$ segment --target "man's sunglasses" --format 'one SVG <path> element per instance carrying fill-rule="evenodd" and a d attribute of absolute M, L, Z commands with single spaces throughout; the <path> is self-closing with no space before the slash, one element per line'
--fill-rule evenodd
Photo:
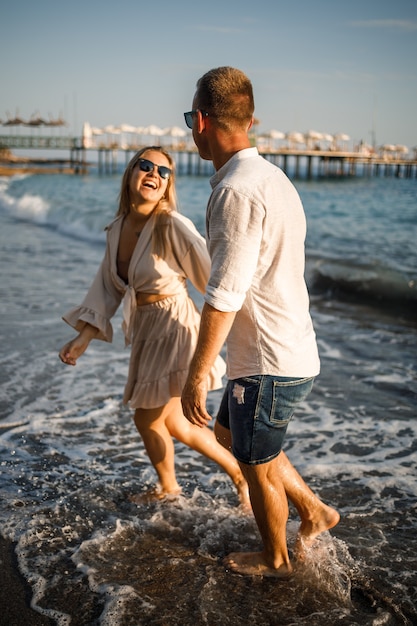
<path fill-rule="evenodd" d="M 152 172 L 156 166 L 159 176 L 163 179 L 168 180 L 172 174 L 172 170 L 165 166 L 160 166 L 155 164 L 151 161 L 147 159 L 139 159 L 139 167 L 141 171 L 148 172 Z"/>
<path fill-rule="evenodd" d="M 197 109 L 184 113 L 185 122 L 187 127 L 191 129 L 193 128 L 193 118 L 199 110 L 203 117 L 205 117 L 209 115 L 209 113 L 200 109 Z"/>

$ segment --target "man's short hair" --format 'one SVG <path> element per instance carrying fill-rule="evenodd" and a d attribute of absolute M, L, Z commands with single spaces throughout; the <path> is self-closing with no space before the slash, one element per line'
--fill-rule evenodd
<path fill-rule="evenodd" d="M 196 98 L 198 108 L 208 112 L 212 116 L 219 127 L 229 130 L 240 128 L 247 128 L 252 119 L 254 111 L 254 101 L 252 85 L 250 80 L 242 71 L 231 67 L 226 66 L 213 69 L 206 73 L 198 80 Z"/>

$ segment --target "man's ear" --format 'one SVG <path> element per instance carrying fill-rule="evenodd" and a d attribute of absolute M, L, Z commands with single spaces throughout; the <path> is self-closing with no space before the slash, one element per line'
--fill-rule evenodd
<path fill-rule="evenodd" d="M 206 127 L 206 123 L 208 118 L 208 116 L 203 116 L 200 110 L 197 110 L 197 128 L 198 134 L 201 134 Z"/>

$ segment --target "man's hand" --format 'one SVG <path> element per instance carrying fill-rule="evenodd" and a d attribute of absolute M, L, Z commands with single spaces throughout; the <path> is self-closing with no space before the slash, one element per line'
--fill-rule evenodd
<path fill-rule="evenodd" d="M 207 383 L 205 382 L 197 383 L 189 378 L 184 387 L 181 400 L 182 404 L 183 412 L 188 421 L 194 425 L 201 427 L 207 426 L 208 422 L 212 419 L 206 410 L 207 388 Z"/>
<path fill-rule="evenodd" d="M 205 302 L 202 310 L 199 334 L 196 350 L 190 365 L 188 378 L 184 387 L 181 400 L 184 414 L 189 422 L 200 427 L 205 427 L 212 418 L 206 410 L 207 388 L 207 380 L 215 360 L 221 349 L 228 334 L 236 314 L 235 312 L 220 312 Z"/>

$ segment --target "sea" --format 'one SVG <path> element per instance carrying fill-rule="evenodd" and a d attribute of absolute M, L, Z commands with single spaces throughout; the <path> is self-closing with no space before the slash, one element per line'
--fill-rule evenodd
<path fill-rule="evenodd" d="M 62 365 L 57 353 L 75 333 L 60 318 L 68 309 L 80 303 L 95 274 L 104 252 L 104 227 L 115 215 L 122 171 L 104 176 L 93 170 L 87 175 L 45 174 L 0 178 L 0 256 L 2 272 L 0 307 L 0 534 L 13 545 L 20 572 L 30 588 L 32 609 L 59 626 L 232 626 L 243 623 L 249 626 L 417 625 L 417 179 L 373 176 L 337 177 L 294 181 L 307 215 L 306 276 L 323 369 L 310 396 L 301 406 L 289 426 L 285 449 L 290 459 L 317 495 L 340 512 L 341 522 L 314 544 L 289 581 L 240 576 L 225 570 L 222 560 L 230 551 L 260 550 L 260 538 L 252 515 L 240 510 L 231 480 L 212 462 L 176 442 L 176 469 L 183 493 L 175 499 L 137 505 L 131 498 L 154 485 L 156 476 L 122 397 L 130 353 L 124 345 L 119 311 L 114 318 L 114 343 L 93 342 L 74 368 Z M 204 235 L 205 207 L 210 192 L 209 175 L 183 175 L 177 181 L 179 208 Z M 295 509 L 291 505 L 287 533 L 291 555 L 299 522 Z M 220 390 L 209 394 L 208 409 L 214 417 L 222 394 Z M 199 307 L 203 298 L 190 290 Z"/>

